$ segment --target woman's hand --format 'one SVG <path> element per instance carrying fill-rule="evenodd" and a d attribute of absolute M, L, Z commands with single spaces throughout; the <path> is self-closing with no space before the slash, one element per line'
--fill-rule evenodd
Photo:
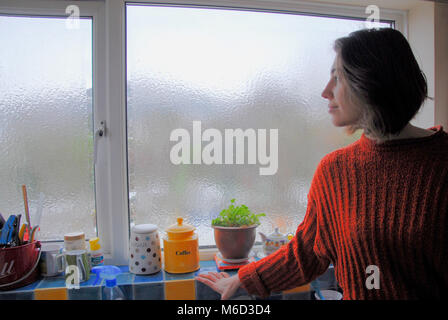
<path fill-rule="evenodd" d="M 205 284 L 212 288 L 215 291 L 221 294 L 221 299 L 226 300 L 232 297 L 239 287 L 240 287 L 241 283 L 237 274 L 232 276 L 225 272 L 210 272 L 206 274 L 199 274 L 195 279 Z"/>

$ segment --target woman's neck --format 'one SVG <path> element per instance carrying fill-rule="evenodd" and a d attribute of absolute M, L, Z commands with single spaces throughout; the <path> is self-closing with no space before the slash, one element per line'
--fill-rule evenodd
<path fill-rule="evenodd" d="M 397 135 L 393 135 L 378 137 L 369 136 L 368 132 L 365 134 L 367 138 L 371 139 L 377 143 L 382 143 L 386 141 L 393 140 L 403 139 L 418 138 L 429 136 L 435 133 L 434 131 L 416 127 L 410 124 L 407 124 L 405 128 L 398 134 Z"/>

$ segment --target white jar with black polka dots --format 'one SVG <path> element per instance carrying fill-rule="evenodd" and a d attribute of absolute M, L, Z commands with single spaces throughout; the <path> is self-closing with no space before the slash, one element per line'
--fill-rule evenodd
<path fill-rule="evenodd" d="M 143 275 L 153 274 L 159 272 L 161 269 L 161 255 L 160 240 L 157 229 L 157 226 L 152 224 L 141 224 L 139 225 L 134 225 L 131 230 L 129 254 L 129 271 L 134 274 Z"/>

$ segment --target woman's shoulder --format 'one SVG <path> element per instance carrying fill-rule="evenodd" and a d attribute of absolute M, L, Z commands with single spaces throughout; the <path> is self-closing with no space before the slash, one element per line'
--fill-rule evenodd
<path fill-rule="evenodd" d="M 333 151 L 327 154 L 320 160 L 314 173 L 309 194 L 309 198 L 317 199 L 316 192 L 319 193 L 320 188 L 335 177 L 340 175 L 342 171 L 346 173 L 349 171 L 349 167 L 353 167 L 353 164 L 357 162 L 353 157 L 357 154 L 357 146 L 356 142 L 347 146 Z"/>
<path fill-rule="evenodd" d="M 356 160 L 360 155 L 360 147 L 359 140 L 358 140 L 350 144 L 341 148 L 335 150 L 325 155 L 320 161 L 319 166 L 322 167 L 330 167 L 336 165 L 340 165 L 352 161 Z"/>

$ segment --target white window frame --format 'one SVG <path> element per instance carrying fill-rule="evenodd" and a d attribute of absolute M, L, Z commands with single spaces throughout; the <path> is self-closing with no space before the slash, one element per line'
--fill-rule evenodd
<path fill-rule="evenodd" d="M 50 15 L 67 16 L 65 10 L 68 5 L 77 5 L 80 9 L 80 15 L 93 17 L 93 82 L 94 130 L 98 129 L 100 120 L 106 122 L 106 135 L 99 140 L 98 151 L 100 164 L 95 167 L 95 181 L 97 224 L 98 232 L 105 254 L 106 263 L 121 265 L 128 265 L 129 223 L 127 160 L 126 85 L 126 16 L 126 4 L 149 4 L 158 5 L 215 7 L 242 10 L 276 12 L 346 17 L 367 18 L 365 7 L 361 7 L 287 0 L 268 1 L 262 0 L 160 0 L 155 2 L 140 0 L 69 1 L 61 0 L 0 0 L 0 13 L 31 15 Z M 381 9 L 381 19 L 395 21 L 395 27 L 407 37 L 407 11 Z M 217 249 L 203 249 L 200 258 L 210 258 Z"/>

